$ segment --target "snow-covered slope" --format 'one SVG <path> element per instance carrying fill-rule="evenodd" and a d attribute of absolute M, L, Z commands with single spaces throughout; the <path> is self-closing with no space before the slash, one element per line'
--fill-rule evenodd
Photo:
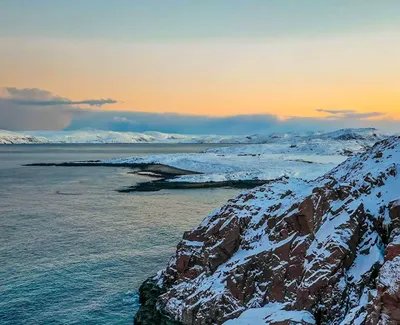
<path fill-rule="evenodd" d="M 192 325 L 215 324 L 235 325 L 254 324 L 289 325 L 294 324 L 339 325 L 400 325 L 400 137 L 392 137 L 378 143 L 372 148 L 347 160 L 326 174 L 312 181 L 306 181 L 294 178 L 284 178 L 243 193 L 212 213 L 197 227 L 185 233 L 167 267 L 143 285 L 140 290 L 142 307 L 135 317 L 135 324 L 177 324 Z"/>
<path fill-rule="evenodd" d="M 172 182 L 200 182 L 242 180 L 268 180 L 286 176 L 298 177 L 306 179 L 313 179 L 323 174 L 345 160 L 346 157 L 339 155 L 327 155 L 323 156 L 302 154 L 270 154 L 266 153 L 258 154 L 251 150 L 256 148 L 250 148 L 249 154 L 236 153 L 239 148 L 232 147 L 226 149 L 227 153 L 222 154 L 211 152 L 196 153 L 141 156 L 126 158 L 119 158 L 100 162 L 103 164 L 121 164 L 125 165 L 154 164 L 161 164 L 188 171 L 199 173 L 199 174 L 181 176 L 168 180 Z"/>
<path fill-rule="evenodd" d="M 200 174 L 177 177 L 169 181 L 176 182 L 199 182 L 242 180 L 269 180 L 285 176 L 296 177 L 311 180 L 323 174 L 345 160 L 346 156 L 364 151 L 375 143 L 377 139 L 381 139 L 387 137 L 372 129 L 347 129 L 331 133 L 281 134 L 274 134 L 257 138 L 253 137 L 252 141 L 262 141 L 267 142 L 262 144 L 251 144 L 209 149 L 201 153 L 161 155 L 121 158 L 101 162 L 108 164 L 161 164 L 198 173 Z M 246 138 L 242 140 L 250 140 Z"/>
<path fill-rule="evenodd" d="M 142 133 L 126 132 L 100 131 L 96 130 L 83 131 L 32 131 L 20 132 L 0 131 L 0 144 L 42 143 L 234 143 L 238 144 L 259 143 L 280 143 L 289 144 L 304 143 L 313 140 L 325 140 L 329 139 L 335 141 L 352 141 L 357 142 L 361 145 L 368 145 L 387 136 L 374 129 L 347 129 L 329 133 L 321 133 L 317 132 L 299 133 L 274 134 L 243 136 L 200 135 L 167 134 L 158 132 L 146 132 Z"/>
<path fill-rule="evenodd" d="M 20 132 L 0 131 L 0 144 L 21 144 L 44 143 L 55 143 L 59 144 L 66 143 L 71 143 L 75 144 L 82 143 L 221 143 L 228 142 L 232 137 L 217 136 L 207 135 L 197 136 L 174 134 L 168 134 L 157 132 L 146 132 L 142 133 L 126 132 L 100 131 L 93 130 L 89 131 L 34 131 Z"/>
<path fill-rule="evenodd" d="M 169 134 L 151 131 L 142 133 L 130 132 L 120 132 L 96 130 L 66 131 L 36 131 L 14 132 L 0 130 L 0 144 L 30 144 L 53 143 L 57 144 L 68 143 L 76 144 L 87 143 L 172 143 L 246 143 L 260 140 L 257 138 L 250 140 L 245 136 L 200 135 Z"/>
<path fill-rule="evenodd" d="M 12 132 L 10 131 L 0 130 L 0 145 L 3 144 L 37 144 L 46 143 L 49 141 L 45 138 L 33 136 L 29 134 Z"/>

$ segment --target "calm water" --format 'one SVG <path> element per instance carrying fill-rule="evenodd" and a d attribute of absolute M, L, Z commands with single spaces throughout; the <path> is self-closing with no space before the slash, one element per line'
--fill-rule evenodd
<path fill-rule="evenodd" d="M 220 189 L 165 191 L 151 193 L 119 194 L 114 189 L 148 179 L 129 173 L 127 169 L 107 167 L 21 167 L 22 164 L 37 162 L 58 162 L 76 160 L 102 159 L 144 154 L 199 151 L 212 146 L 208 145 L 38 145 L 27 146 L 0 146 L 0 325 L 59 324 L 132 324 L 134 313 L 138 306 L 136 290 L 142 281 L 166 264 L 183 232 L 199 223 L 204 216 L 236 194 L 237 190 Z"/>

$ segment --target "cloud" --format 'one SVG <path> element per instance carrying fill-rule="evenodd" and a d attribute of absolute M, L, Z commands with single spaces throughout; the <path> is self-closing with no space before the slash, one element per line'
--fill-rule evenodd
<path fill-rule="evenodd" d="M 168 133 L 198 134 L 247 135 L 258 133 L 283 132 L 298 131 L 302 132 L 323 130 L 328 131 L 343 128 L 350 128 L 375 127 L 391 131 L 395 131 L 399 129 L 400 121 L 391 121 L 387 119 L 372 120 L 364 119 L 339 119 L 307 117 L 290 117 L 283 119 L 274 115 L 240 115 L 223 117 L 199 116 L 163 113 L 124 112 L 90 111 L 90 112 L 74 117 L 67 130 L 88 129 L 99 129 L 125 132 L 126 131 L 136 132 L 153 131 L 158 131 Z"/>
<path fill-rule="evenodd" d="M 117 101 L 112 99 L 91 99 L 79 101 L 72 101 L 50 100 L 31 100 L 9 99 L 5 99 L 5 101 L 7 101 L 11 103 L 19 105 L 38 106 L 47 106 L 70 105 L 87 105 L 101 107 L 102 105 L 109 104 L 113 104 L 117 103 Z"/>
<path fill-rule="evenodd" d="M 356 110 L 339 110 L 321 109 L 317 109 L 316 111 L 330 114 L 332 115 L 327 118 L 334 119 L 366 119 L 374 117 L 382 117 L 386 115 L 385 113 L 381 112 L 365 112 L 365 113 L 354 111 Z"/>
<path fill-rule="evenodd" d="M 361 119 L 365 119 L 373 117 L 381 117 L 386 115 L 385 113 L 379 112 L 360 113 L 355 112 L 353 113 L 351 113 L 345 114 L 344 118 L 352 118 Z"/>
<path fill-rule="evenodd" d="M 247 134 L 267 132 L 271 128 L 279 122 L 277 117 L 273 115 L 240 115 L 223 117 L 203 116 L 189 115 L 169 113 L 118 112 L 102 111 L 90 111 L 73 119 L 70 126 L 66 129 L 73 130 L 86 128 L 119 131 L 143 132 L 148 131 L 158 131 L 168 133 L 201 134 Z"/>
<path fill-rule="evenodd" d="M 9 87 L 3 90 L 2 95 L 0 92 L 0 98 L 12 104 L 20 105 L 37 106 L 47 106 L 70 105 L 85 105 L 101 107 L 102 105 L 109 104 L 115 104 L 119 102 L 111 98 L 105 99 L 89 99 L 78 101 L 72 101 L 66 98 L 60 97 L 53 94 L 47 91 L 35 88 L 29 89 L 20 89 Z"/>
<path fill-rule="evenodd" d="M 374 127 L 397 131 L 400 125 L 400 121 L 391 120 L 379 112 L 371 112 L 365 113 L 352 110 L 336 110 L 320 109 L 316 111 L 329 114 L 324 117 L 284 117 L 269 114 L 255 115 L 240 115 L 220 117 L 191 115 L 167 113 L 150 113 L 130 111 L 117 111 L 81 108 L 77 105 L 100 106 L 104 104 L 112 104 L 117 101 L 110 99 L 95 99 L 76 101 L 61 97 L 41 89 L 0 88 L 0 129 L 15 130 L 61 130 L 96 129 L 103 130 L 141 132 L 148 131 L 157 131 L 169 133 L 198 134 L 210 134 L 233 135 L 237 134 L 248 135 L 259 133 L 298 131 L 334 130 L 339 128 L 354 127 Z M 378 119 L 368 119 L 371 117 L 382 117 Z"/>
<path fill-rule="evenodd" d="M 20 89 L 9 87 L 5 88 L 0 88 L 0 129 L 17 130 L 58 130 L 67 127 L 73 119 L 86 111 L 74 105 L 86 105 L 100 107 L 105 104 L 113 104 L 118 102 L 112 99 L 93 99 L 78 101 L 72 101 L 66 98 L 61 97 L 44 90 L 35 88 L 29 89 Z"/>
<path fill-rule="evenodd" d="M 316 111 L 321 112 L 323 112 L 331 114 L 344 114 L 353 113 L 356 111 L 352 110 L 337 110 L 321 109 L 316 109 Z"/>

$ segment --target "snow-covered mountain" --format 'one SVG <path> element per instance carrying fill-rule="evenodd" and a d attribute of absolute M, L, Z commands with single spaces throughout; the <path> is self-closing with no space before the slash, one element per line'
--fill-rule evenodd
<path fill-rule="evenodd" d="M 326 174 L 314 180 L 306 181 L 295 178 L 282 178 L 252 190 L 246 191 L 209 215 L 199 226 L 185 233 L 167 267 L 142 285 L 140 291 L 141 308 L 135 317 L 135 325 L 159 324 L 192 325 L 214 324 L 237 325 L 259 324 L 282 325 L 395 325 L 400 323 L 400 136 L 395 136 L 379 142 L 366 152 L 353 156 Z"/>
<path fill-rule="evenodd" d="M 142 133 L 93 130 L 85 131 L 34 131 L 18 132 L 4 131 L 0 130 L 0 144 L 19 144 L 62 143 L 222 143 L 249 144 L 272 143 L 289 143 L 294 144 L 315 141 L 331 140 L 336 141 L 355 141 L 361 144 L 365 143 L 369 145 L 378 140 L 388 136 L 374 129 L 345 129 L 334 132 L 326 133 L 317 132 L 295 133 L 269 134 L 263 135 L 259 134 L 246 136 L 199 135 L 168 134 L 159 132 L 146 132 Z"/>
<path fill-rule="evenodd" d="M 0 130 L 0 145 L 3 144 L 35 144 L 48 143 L 47 139 L 34 136 L 31 135 L 27 133 L 14 132 L 2 130 Z"/>

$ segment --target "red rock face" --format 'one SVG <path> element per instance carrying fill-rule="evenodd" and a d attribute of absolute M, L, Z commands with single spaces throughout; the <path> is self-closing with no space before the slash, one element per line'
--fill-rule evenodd
<path fill-rule="evenodd" d="M 396 200 L 400 197 L 400 179 L 398 175 L 400 159 L 400 138 L 395 137 L 378 144 L 364 154 L 351 158 L 328 174 L 312 182 L 285 178 L 242 194 L 205 219 L 200 226 L 186 233 L 169 265 L 157 278 L 167 292 L 159 297 L 159 308 L 176 320 L 188 325 L 219 324 L 236 325 L 235 320 L 246 319 L 248 310 L 256 313 L 263 324 L 285 325 L 294 324 L 341 325 L 361 324 L 372 325 L 390 325 L 400 324 L 400 206 Z M 279 313 L 273 314 L 278 307 Z"/>
<path fill-rule="evenodd" d="M 391 325 L 396 325 L 400 324 L 400 228 L 397 226 L 400 219 L 399 206 L 394 206 L 392 203 L 389 207 L 389 214 L 392 222 L 391 224 L 393 229 L 390 235 L 388 244 L 386 248 L 385 261 L 380 271 L 377 286 L 377 294 L 376 298 L 372 300 L 371 309 L 370 313 L 367 319 L 366 325 L 373 325 L 377 324 L 382 325 L 386 324 Z"/>

